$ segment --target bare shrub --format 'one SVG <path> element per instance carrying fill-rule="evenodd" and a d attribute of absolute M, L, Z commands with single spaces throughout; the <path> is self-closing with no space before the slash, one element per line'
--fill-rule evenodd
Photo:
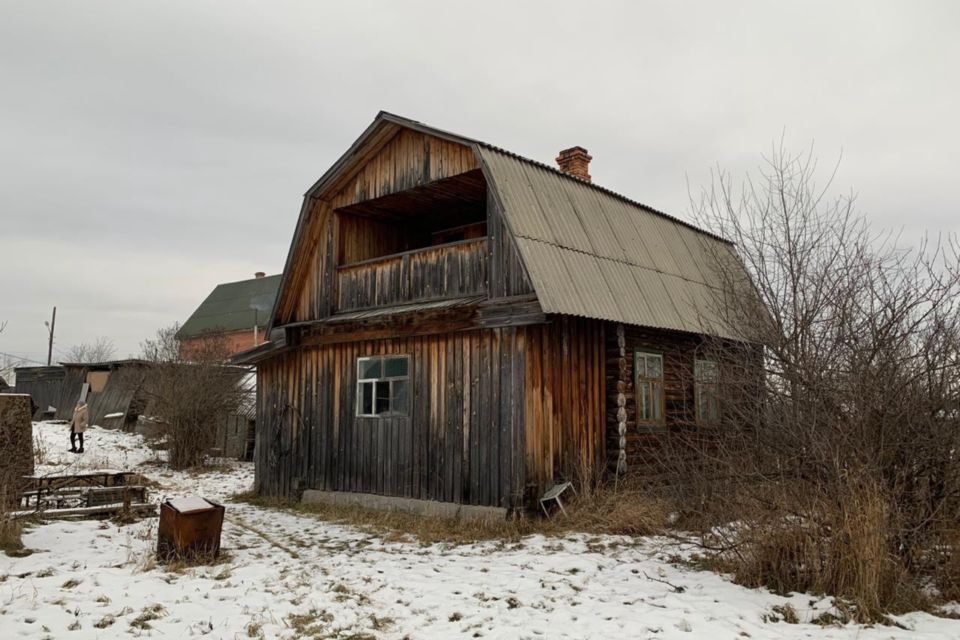
<path fill-rule="evenodd" d="M 94 341 L 89 343 L 85 342 L 75 345 L 69 348 L 64 355 L 64 361 L 71 363 L 94 363 L 105 362 L 113 359 L 116 355 L 117 350 L 113 341 L 109 337 L 101 336 Z"/>
<path fill-rule="evenodd" d="M 27 361 L 8 354 L 0 354 L 0 378 L 11 387 L 16 386 L 16 369 L 27 365 Z"/>
<path fill-rule="evenodd" d="M 956 561 L 955 533 L 960 510 L 960 265 L 956 241 L 942 240 L 907 249 L 897 236 L 873 233 L 849 197 L 828 198 L 832 178 L 818 187 L 812 154 L 791 155 L 779 147 L 759 175 L 736 190 L 722 171 L 697 207 L 701 223 L 736 243 L 750 281 L 729 252 L 715 255 L 720 276 L 715 309 L 731 330 L 750 342 L 708 341 L 704 348 L 720 355 L 722 422 L 718 427 L 669 437 L 662 456 L 665 494 L 684 510 L 684 522 L 700 528 L 705 547 L 716 551 L 741 582 L 786 591 L 811 591 L 835 595 L 851 603 L 854 617 L 865 620 L 923 605 L 922 588 L 931 580 L 944 580 L 942 568 Z"/>
<path fill-rule="evenodd" d="M 170 466 L 180 469 L 202 465 L 215 442 L 216 422 L 222 415 L 236 410 L 244 396 L 243 379 L 247 373 L 245 369 L 224 365 L 229 352 L 223 340 L 215 337 L 208 338 L 190 350 L 189 360 L 182 358 L 177 334 L 178 326 L 158 330 L 156 338 L 143 343 L 143 358 L 151 363 L 145 370 L 144 391 L 149 399 L 148 412 L 160 418 L 167 441 Z"/>
<path fill-rule="evenodd" d="M 630 477 L 613 484 L 598 485 L 582 483 L 579 492 L 566 509 L 569 516 L 556 515 L 557 525 L 569 530 L 620 535 L 650 535 L 662 533 L 667 527 L 671 512 L 667 503 L 650 492 L 641 478 Z"/>

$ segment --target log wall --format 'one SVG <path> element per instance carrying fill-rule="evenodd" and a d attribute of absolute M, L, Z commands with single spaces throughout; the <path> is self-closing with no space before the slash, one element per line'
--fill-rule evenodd
<path fill-rule="evenodd" d="M 664 438 L 672 432 L 696 428 L 693 399 L 694 391 L 694 360 L 702 356 L 703 338 L 699 335 L 631 326 L 624 326 L 626 361 L 625 407 L 627 416 L 626 425 L 626 461 L 629 470 L 636 470 L 654 466 Z M 662 354 L 664 371 L 664 425 L 638 424 L 634 372 L 634 352 L 639 351 Z M 606 334 L 606 386 L 607 460 L 609 469 L 615 469 L 619 445 L 617 417 L 617 383 L 620 379 L 619 352 L 614 323 L 609 323 Z"/>

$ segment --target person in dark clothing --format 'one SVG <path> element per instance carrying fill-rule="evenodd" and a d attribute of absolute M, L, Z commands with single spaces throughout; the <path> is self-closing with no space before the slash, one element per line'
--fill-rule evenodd
<path fill-rule="evenodd" d="M 70 451 L 76 453 L 84 453 L 84 433 L 88 425 L 88 408 L 85 401 L 79 401 L 76 406 L 70 424 L 71 428 L 70 435 L 71 448 Z M 79 449 L 76 445 L 79 439 Z"/>

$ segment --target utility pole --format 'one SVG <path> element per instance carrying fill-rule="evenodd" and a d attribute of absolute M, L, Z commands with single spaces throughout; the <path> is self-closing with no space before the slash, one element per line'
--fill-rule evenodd
<path fill-rule="evenodd" d="M 44 322 L 48 329 L 49 338 L 48 341 L 48 353 L 47 366 L 51 366 L 52 360 L 52 353 L 54 336 L 56 313 L 56 306 L 53 307 L 52 317 L 50 322 Z"/>

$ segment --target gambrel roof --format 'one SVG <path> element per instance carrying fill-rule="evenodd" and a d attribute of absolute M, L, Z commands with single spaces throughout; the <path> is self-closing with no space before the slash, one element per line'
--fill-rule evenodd
<path fill-rule="evenodd" d="M 544 312 L 593 318 L 643 326 L 739 338 L 720 317 L 715 303 L 721 282 L 715 267 L 718 258 L 730 264 L 740 264 L 732 243 L 683 221 L 604 188 L 490 144 L 434 128 L 382 111 L 356 142 L 307 192 L 306 201 L 336 185 L 397 131 L 405 128 L 471 148 L 502 214 Z M 305 248 L 302 238 L 309 209 L 305 203 L 284 271 L 274 322 L 286 288 L 296 252 Z"/>

